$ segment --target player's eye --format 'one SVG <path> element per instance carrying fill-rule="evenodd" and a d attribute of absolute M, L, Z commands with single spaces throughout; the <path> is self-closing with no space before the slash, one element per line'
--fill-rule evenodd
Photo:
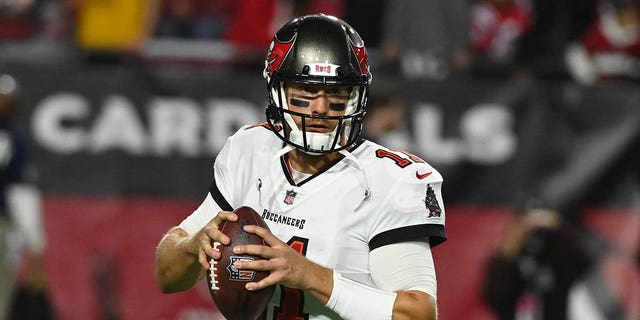
<path fill-rule="evenodd" d="M 300 99 L 292 98 L 290 100 L 290 104 L 297 107 L 309 107 L 310 103 L 309 101 Z"/>
<path fill-rule="evenodd" d="M 330 103 L 329 106 L 330 109 L 334 111 L 344 111 L 346 108 L 346 104 L 344 103 Z"/>

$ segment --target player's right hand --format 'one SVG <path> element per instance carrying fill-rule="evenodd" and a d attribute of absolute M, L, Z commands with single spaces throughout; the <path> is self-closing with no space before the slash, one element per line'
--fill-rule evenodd
<path fill-rule="evenodd" d="M 210 257 L 214 259 L 220 259 L 220 252 L 213 247 L 213 242 L 218 242 L 224 245 L 228 245 L 231 241 L 230 238 L 219 230 L 220 225 L 225 221 L 237 221 L 238 217 L 235 213 L 228 211 L 220 211 L 211 221 L 192 237 L 191 241 L 197 248 L 198 260 L 204 269 L 209 269 L 210 267 L 209 263 Z"/>

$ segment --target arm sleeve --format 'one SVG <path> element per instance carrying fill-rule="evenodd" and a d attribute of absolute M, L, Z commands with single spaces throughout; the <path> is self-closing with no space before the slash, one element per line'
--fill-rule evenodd
<path fill-rule="evenodd" d="M 345 319 L 392 319 L 393 308 L 398 291 L 417 290 L 424 292 L 436 298 L 436 289 L 435 272 L 428 242 L 405 242 L 388 245 L 371 251 L 369 261 L 372 278 L 375 287 L 365 285 L 345 278 L 334 270 L 334 286 L 329 300 L 326 305 Z M 388 261 L 402 261 L 403 268 L 398 268 L 398 264 Z"/>
<path fill-rule="evenodd" d="M 403 242 L 388 245 L 378 248 L 370 252 L 369 263 L 372 278 L 376 287 L 385 291 L 394 292 L 412 290 L 416 290 L 424 292 L 437 299 L 437 283 L 434 263 L 429 244 L 426 242 Z M 402 261 L 402 263 L 395 263 L 398 261 Z"/>

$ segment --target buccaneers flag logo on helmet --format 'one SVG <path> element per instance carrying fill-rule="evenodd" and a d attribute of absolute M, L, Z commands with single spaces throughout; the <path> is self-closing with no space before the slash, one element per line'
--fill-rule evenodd
<path fill-rule="evenodd" d="M 278 39 L 273 39 L 271 43 L 267 55 L 265 62 L 265 77 L 271 77 L 275 71 L 279 69 L 282 63 L 289 52 L 295 40 L 295 36 L 294 38 L 289 40 L 285 42 L 282 42 Z"/>

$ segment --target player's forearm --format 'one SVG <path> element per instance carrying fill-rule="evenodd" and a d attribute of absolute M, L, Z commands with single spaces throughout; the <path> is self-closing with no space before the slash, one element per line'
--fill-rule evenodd
<path fill-rule="evenodd" d="M 173 228 L 164 237 L 161 241 L 156 252 L 156 282 L 164 293 L 172 293 L 186 290 L 192 287 L 203 275 L 203 269 L 198 260 L 197 253 L 192 252 L 189 248 L 189 238 L 187 233 L 183 230 L 179 228 Z"/>
<path fill-rule="evenodd" d="M 330 297 L 328 301 L 325 305 L 340 315 L 343 319 L 374 319 L 401 320 L 410 319 L 433 320 L 437 319 L 436 304 L 435 299 L 428 294 L 417 290 L 412 290 L 396 292 L 388 292 L 347 279 L 338 273 L 333 273 L 333 289 Z"/>
<path fill-rule="evenodd" d="M 312 266 L 305 270 L 306 287 L 304 290 L 310 293 L 318 300 L 323 304 L 326 304 L 329 299 L 330 298 L 333 286 L 333 270 L 324 267 L 313 263 Z"/>

